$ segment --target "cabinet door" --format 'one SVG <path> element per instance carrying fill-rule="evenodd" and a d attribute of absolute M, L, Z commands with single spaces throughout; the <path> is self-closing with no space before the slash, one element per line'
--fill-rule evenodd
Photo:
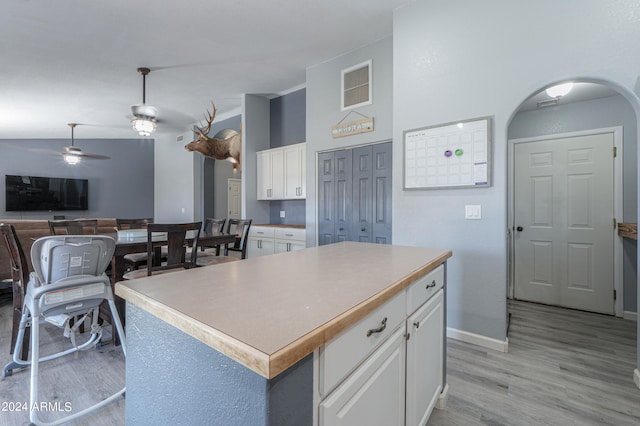
<path fill-rule="evenodd" d="M 284 149 L 275 149 L 270 151 L 271 181 L 271 186 L 270 199 L 284 199 L 284 194 L 285 179 L 284 170 Z"/>
<path fill-rule="evenodd" d="M 271 186 L 271 157 L 269 151 L 257 152 L 257 200 L 265 200 L 269 198 Z"/>
<path fill-rule="evenodd" d="M 319 424 L 325 426 L 376 425 L 395 426 L 404 425 L 405 401 L 405 327 L 400 327 L 397 331 L 339 386 L 321 403 L 319 410 Z"/>
<path fill-rule="evenodd" d="M 284 199 L 298 199 L 303 198 L 302 183 L 302 166 L 300 154 L 300 145 L 293 145 L 293 146 L 285 148 L 283 152 L 284 156 Z"/>
<path fill-rule="evenodd" d="M 407 331 L 410 335 L 407 344 L 407 353 L 406 412 L 407 426 L 425 425 L 442 390 L 443 368 L 444 313 L 443 300 L 443 290 L 439 290 L 439 292 L 417 310 L 407 321 Z"/>
<path fill-rule="evenodd" d="M 274 239 L 268 239 L 252 237 L 247 237 L 247 258 L 252 258 L 272 254 L 274 254 Z"/>
<path fill-rule="evenodd" d="M 305 243 L 301 241 L 293 240 L 275 239 L 275 253 L 281 253 L 293 251 L 303 249 L 306 247 Z"/>

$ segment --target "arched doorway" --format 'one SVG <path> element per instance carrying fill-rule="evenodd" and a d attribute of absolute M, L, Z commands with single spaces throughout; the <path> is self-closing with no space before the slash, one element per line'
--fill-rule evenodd
<path fill-rule="evenodd" d="M 623 316 L 624 312 L 637 312 L 636 242 L 623 241 L 615 235 L 613 220 L 635 222 L 637 217 L 637 121 L 633 106 L 616 90 L 604 84 L 578 81 L 568 95 L 550 97 L 543 88 L 524 101 L 513 115 L 508 128 L 509 150 L 509 184 L 510 276 L 509 297 Z M 611 166 L 611 173 L 588 174 L 582 166 L 587 163 Z M 588 138 L 605 133 L 611 136 L 594 144 L 598 151 L 582 146 Z M 599 241 L 576 236 L 596 228 L 600 233 Z M 566 164 L 573 160 L 580 163 L 580 172 L 566 172 L 573 167 Z M 607 143 L 618 148 L 619 155 L 614 158 L 613 150 L 605 147 Z M 531 210 L 532 216 L 524 218 L 527 224 L 521 223 L 527 209 Z M 594 303 L 579 301 L 582 296 L 589 296 Z M 596 213 L 601 214 L 598 226 L 593 223 Z M 523 184 L 532 169 L 536 174 Z M 609 192 L 606 179 L 611 179 L 610 186 L 615 189 Z M 556 165 L 556 172 L 550 173 L 552 162 Z M 592 158 L 577 158 L 583 155 L 596 155 Z M 582 199 L 574 195 L 583 190 Z M 600 192 L 593 192 L 599 183 Z M 574 143 L 573 148 L 563 143 Z M 524 151 L 530 158 L 524 160 Z M 527 287 L 529 291 L 517 291 Z M 576 157 L 567 160 L 567 155 Z"/>

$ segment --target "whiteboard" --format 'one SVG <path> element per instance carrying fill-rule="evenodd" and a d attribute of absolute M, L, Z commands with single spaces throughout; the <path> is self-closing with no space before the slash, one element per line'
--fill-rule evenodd
<path fill-rule="evenodd" d="M 447 188 L 480 187 L 490 186 L 490 147 L 491 121 L 489 117 L 480 118 L 409 130 L 403 132 L 404 147 L 404 189 L 424 189 Z"/>

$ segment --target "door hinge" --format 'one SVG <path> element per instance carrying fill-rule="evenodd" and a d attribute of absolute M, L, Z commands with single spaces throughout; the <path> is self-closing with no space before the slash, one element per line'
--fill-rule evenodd
<path fill-rule="evenodd" d="M 617 290 L 614 289 L 613 292 L 613 299 L 614 301 L 617 300 Z"/>
<path fill-rule="evenodd" d="M 614 158 L 617 157 L 617 147 L 614 146 L 613 149 L 613 156 Z"/>

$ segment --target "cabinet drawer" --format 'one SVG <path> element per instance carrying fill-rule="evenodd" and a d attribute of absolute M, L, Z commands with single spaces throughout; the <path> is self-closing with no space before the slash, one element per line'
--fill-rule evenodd
<path fill-rule="evenodd" d="M 296 240 L 305 241 L 306 239 L 306 230 L 298 228 L 275 228 L 274 232 L 275 238 L 280 239 Z"/>
<path fill-rule="evenodd" d="M 274 229 L 276 228 L 270 227 L 262 226 L 257 226 L 255 227 L 251 227 L 249 231 L 249 236 L 256 237 L 270 238 L 274 238 Z"/>
<path fill-rule="evenodd" d="M 405 311 L 405 292 L 400 292 L 399 294 L 341 333 L 320 349 L 320 370 L 319 391 L 321 396 L 325 396 L 366 358 L 370 354 L 390 336 L 399 325 L 404 323 L 406 316 Z M 380 332 L 373 332 L 379 328 Z"/>
<path fill-rule="evenodd" d="M 409 286 L 407 290 L 406 309 L 406 314 L 410 315 L 432 296 L 441 288 L 443 287 L 444 279 L 444 265 L 440 265 L 435 269 Z"/>

